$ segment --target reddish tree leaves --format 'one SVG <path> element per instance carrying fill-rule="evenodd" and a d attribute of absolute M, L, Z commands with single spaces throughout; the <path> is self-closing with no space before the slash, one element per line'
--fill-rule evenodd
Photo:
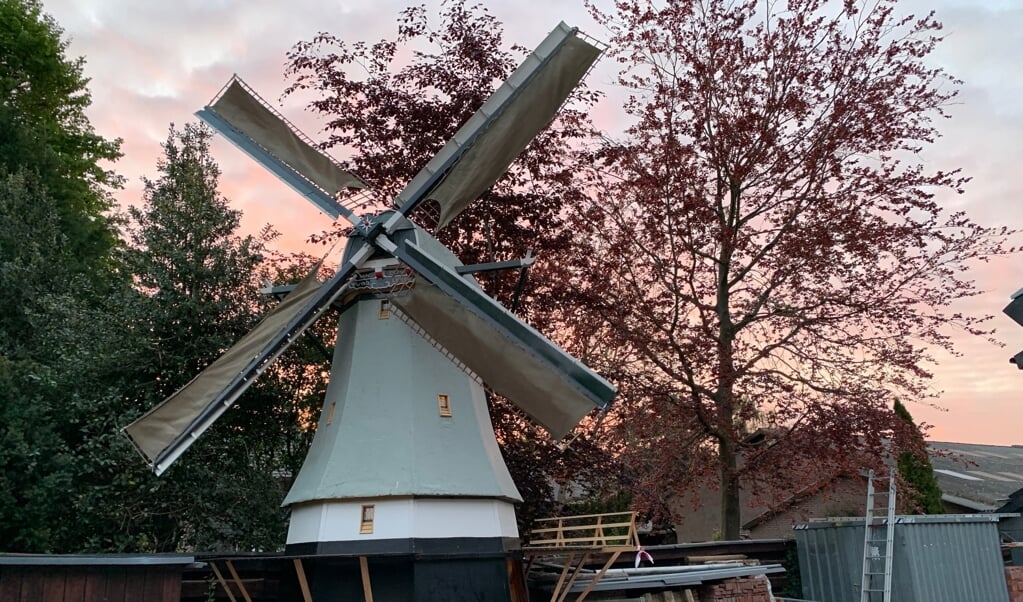
<path fill-rule="evenodd" d="M 725 538 L 739 537 L 738 486 L 764 492 L 788 483 L 810 461 L 835 473 L 867 467 L 870 459 L 850 450 L 882 451 L 889 440 L 902 441 L 889 405 L 893 395 L 918 400 L 929 396 L 928 347 L 950 348 L 946 325 L 983 335 L 980 318 L 953 314 L 950 303 L 978 292 L 963 273 L 970 261 L 1005 252 L 1002 232 L 980 227 L 961 214 L 945 212 L 935 196 L 959 193 L 967 180 L 958 173 L 933 172 L 921 164 L 916 151 L 939 135 L 934 122 L 955 94 L 956 80 L 923 61 L 939 40 L 940 25 L 932 18 L 898 17 L 893 0 L 866 5 L 808 0 L 786 2 L 670 2 L 662 8 L 640 0 L 623 0 L 614 15 L 593 12 L 613 32 L 612 47 L 626 67 L 620 82 L 633 93 L 625 108 L 635 120 L 624 141 L 606 145 L 594 158 L 593 189 L 604 191 L 579 242 L 592 260 L 579 277 L 607 331 L 636 358 L 628 369 L 632 398 L 621 408 L 632 438 L 656 438 L 666 445 L 689 443 L 683 457 L 716 457 Z M 678 453 L 664 453 L 661 460 L 640 464 L 649 483 L 685 482 Z M 752 447 L 747 436 L 758 427 L 770 428 L 773 445 Z"/>
<path fill-rule="evenodd" d="M 443 5 L 438 28 L 432 27 L 422 6 L 409 8 L 400 13 L 397 39 L 373 44 L 344 42 L 327 33 L 293 47 L 287 70 L 293 82 L 288 91 L 311 90 L 318 96 L 309 107 L 329 117 L 325 147 L 339 147 L 351 154 L 347 167 L 374 186 L 376 207 L 383 209 L 515 68 L 523 48 L 504 49 L 501 25 L 480 6 L 457 1 Z M 542 132 L 495 185 L 438 235 L 466 264 L 520 258 L 533 249 L 539 256 L 516 311 L 540 330 L 559 339 L 558 319 L 573 318 L 573 289 L 565 286 L 563 262 L 571 244 L 570 207 L 582 201 L 571 150 L 574 141 L 591 132 L 584 109 L 595 97 L 582 86 L 548 129 Z M 541 431 L 498 398 L 491 403 L 494 425 L 508 466 L 528 504 L 519 521 L 553 510 L 551 484 L 609 464 L 608 456 L 584 439 L 563 451 Z M 519 277 L 515 272 L 481 274 L 478 279 L 489 294 L 509 305 Z M 429 215 L 412 215 L 424 227 Z M 598 474 L 582 480 L 596 483 Z"/>

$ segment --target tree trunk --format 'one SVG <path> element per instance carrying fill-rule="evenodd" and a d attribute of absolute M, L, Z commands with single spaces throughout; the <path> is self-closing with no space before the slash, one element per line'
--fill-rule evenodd
<path fill-rule="evenodd" d="M 730 541 L 740 539 L 741 521 L 738 474 L 735 450 L 730 443 L 722 440 L 719 444 L 719 459 L 720 477 L 721 539 Z"/>
<path fill-rule="evenodd" d="M 717 282 L 716 309 L 718 321 L 718 367 L 716 399 L 718 425 L 721 508 L 720 532 L 724 540 L 738 540 L 741 525 L 737 460 L 739 445 L 738 434 L 735 428 L 735 404 L 734 389 L 736 381 L 734 350 L 736 332 L 731 313 L 731 299 L 730 278 L 736 225 L 741 199 L 741 185 L 736 179 L 730 179 L 728 183 L 728 208 L 722 214 L 720 249 L 716 278 Z"/>

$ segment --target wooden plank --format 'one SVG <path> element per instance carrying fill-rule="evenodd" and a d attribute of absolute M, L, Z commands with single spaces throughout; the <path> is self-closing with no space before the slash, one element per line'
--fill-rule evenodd
<path fill-rule="evenodd" d="M 522 549 L 523 554 L 528 557 L 547 556 L 563 556 L 570 553 L 583 552 L 588 552 L 596 554 L 609 554 L 617 552 L 622 552 L 635 551 L 635 546 L 630 545 L 628 546 L 609 546 L 605 547 L 583 546 L 566 546 Z"/>
<path fill-rule="evenodd" d="M 216 563 L 212 561 L 208 561 L 209 564 L 220 584 L 226 593 L 231 602 L 237 602 L 230 586 L 223 576 Z"/>
<path fill-rule="evenodd" d="M 612 555 L 603 566 L 601 570 L 594 577 L 589 585 L 580 595 L 576 600 L 576 602 L 583 602 L 588 595 L 595 587 L 618 558 L 622 552 L 619 552 Z"/>
<path fill-rule="evenodd" d="M 531 570 L 532 565 L 535 560 L 536 555 L 525 554 L 526 562 L 523 572 L 527 577 Z"/>
<path fill-rule="evenodd" d="M 228 569 L 233 579 L 245 601 L 246 602 L 253 602 L 233 564 L 229 559 L 226 563 Z"/>
<path fill-rule="evenodd" d="M 559 539 L 566 536 L 576 536 L 584 534 L 591 538 L 599 536 L 601 529 L 595 526 L 585 528 L 567 527 L 557 530 L 535 530 L 530 533 L 530 540 L 534 541 L 546 538 L 549 539 Z M 624 532 L 608 534 L 607 537 L 626 538 L 630 536 L 632 531 L 629 525 L 603 525 L 605 534 L 608 529 L 614 529 L 616 528 Z"/>
<path fill-rule="evenodd" d="M 359 559 L 360 569 L 365 602 L 373 602 L 373 598 L 367 558 L 364 556 L 360 556 Z"/>
<path fill-rule="evenodd" d="M 160 567 L 147 566 L 142 571 L 138 568 L 131 568 L 132 578 L 137 580 L 141 583 L 142 593 L 142 600 L 148 601 L 151 600 L 163 600 L 164 590 L 163 575 L 156 569 Z"/>
<path fill-rule="evenodd" d="M 551 602 L 557 602 L 560 596 L 561 589 L 566 579 L 567 575 L 575 556 L 575 553 L 570 553 L 566 559 L 557 583 L 552 593 Z"/>
<path fill-rule="evenodd" d="M 555 532 L 560 530 L 565 531 L 579 530 L 581 531 L 595 529 L 601 527 L 607 528 L 610 527 L 630 527 L 634 524 L 628 521 L 616 522 L 614 523 L 602 522 L 598 522 L 575 524 L 564 524 L 560 526 L 550 527 L 543 527 L 531 529 L 531 533 Z"/>
<path fill-rule="evenodd" d="M 181 573 L 165 566 L 147 566 L 144 571 L 137 571 L 144 574 L 145 580 L 145 601 L 154 600 L 160 600 L 163 602 L 181 602 L 180 592 L 177 598 L 168 598 L 166 584 L 172 580 L 176 580 L 179 591 L 181 587 Z"/>
<path fill-rule="evenodd" d="M 523 548 L 554 547 L 562 547 L 570 545 L 588 545 L 592 547 L 627 546 L 633 543 L 631 537 L 621 536 L 606 536 L 602 538 L 598 537 L 589 536 L 585 537 L 567 537 L 560 539 L 552 539 L 534 540 Z"/>
<path fill-rule="evenodd" d="M 42 598 L 45 579 L 45 575 L 40 570 L 33 568 L 25 568 L 22 574 L 22 581 L 20 591 L 20 601 L 25 602 L 39 602 Z"/>
<path fill-rule="evenodd" d="M 79 568 L 69 569 L 66 577 L 64 598 L 64 602 L 86 602 L 86 592 L 87 570 Z"/>
<path fill-rule="evenodd" d="M 528 588 L 526 578 L 526 570 L 524 569 L 522 557 L 509 557 L 506 562 L 509 584 L 510 602 L 529 602 Z"/>
<path fill-rule="evenodd" d="M 301 590 L 304 602 L 312 602 L 309 586 L 301 559 L 296 557 L 293 561 Z"/>
<path fill-rule="evenodd" d="M 583 554 L 578 564 L 575 565 L 570 577 L 564 587 L 560 597 L 558 598 L 557 602 L 564 602 L 567 598 L 571 589 L 578 577 L 581 571 L 588 560 L 590 555 L 588 553 Z"/>
<path fill-rule="evenodd" d="M 162 583 L 162 589 L 161 594 L 163 602 L 180 602 L 183 577 L 183 570 L 179 567 L 168 568 L 164 572 Z"/>
<path fill-rule="evenodd" d="M 600 523 L 573 525 L 566 525 L 559 527 L 548 527 L 530 530 L 530 534 L 537 533 L 549 533 L 563 531 L 585 531 L 612 528 L 631 528 L 634 524 L 630 522 L 620 522 L 616 523 Z"/>
<path fill-rule="evenodd" d="M 23 573 L 20 567 L 7 566 L 9 567 L 0 567 L 0 602 L 20 602 L 20 593 L 22 582 Z"/>
<path fill-rule="evenodd" d="M 85 602 L 105 602 L 106 598 L 106 576 L 98 571 L 94 570 L 88 570 L 86 574 L 84 598 Z"/>
<path fill-rule="evenodd" d="M 556 540 L 540 540 L 530 544 L 530 546 L 557 545 L 572 542 L 595 542 L 599 538 L 592 536 L 586 537 L 568 537 Z M 616 541 L 621 541 L 621 545 L 625 545 L 629 542 L 629 536 L 609 536 L 604 539 Z"/>
<path fill-rule="evenodd" d="M 623 516 L 636 514 L 632 511 L 624 511 L 626 512 L 605 513 L 581 515 L 573 515 L 565 517 L 547 517 L 534 519 L 534 522 L 556 521 L 572 519 L 594 518 L 601 517 Z"/>
<path fill-rule="evenodd" d="M 125 569 L 122 567 L 108 567 L 103 572 L 105 584 L 105 602 L 126 602 L 140 600 L 141 592 L 132 592 L 132 597 L 126 597 L 127 592 L 127 578 Z"/>
<path fill-rule="evenodd" d="M 122 600 L 126 602 L 137 600 L 149 600 L 152 594 L 147 587 L 147 570 L 139 570 L 139 567 L 125 567 L 124 578 L 125 587 L 123 597 L 115 600 Z M 116 599 L 111 598 L 111 602 Z"/>
<path fill-rule="evenodd" d="M 41 602 L 63 602 L 64 598 L 66 578 L 66 569 L 55 567 L 48 567 L 47 573 L 43 579 Z"/>

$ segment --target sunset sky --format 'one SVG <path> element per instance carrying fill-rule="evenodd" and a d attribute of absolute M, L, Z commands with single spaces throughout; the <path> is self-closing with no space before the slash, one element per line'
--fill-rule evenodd
<path fill-rule="evenodd" d="M 124 157 L 115 167 L 129 182 L 118 198 L 123 205 L 140 201 L 143 175 L 155 177 L 155 164 L 170 123 L 185 124 L 236 72 L 267 99 L 277 101 L 287 84 L 283 74 L 286 50 L 324 30 L 348 41 L 394 38 L 397 14 L 407 3 L 388 0 L 180 0 L 176 2 L 141 2 L 137 0 L 43 0 L 44 9 L 58 21 L 71 41 L 70 56 L 84 56 L 94 103 L 89 113 L 96 131 L 108 137 L 122 137 Z M 942 199 L 949 209 L 963 210 L 979 223 L 1023 229 L 1023 180 L 1023 3 L 1018 0 L 908 0 L 902 3 L 906 12 L 920 14 L 934 9 L 948 36 L 930 60 L 966 82 L 948 121 L 940 125 L 944 137 L 922 154 L 925 164 L 936 169 L 963 168 L 973 179 L 964 196 Z M 929 436 L 932 440 L 1000 444 L 1022 444 L 1020 392 L 1023 387 L 1023 373 L 1008 363 L 1008 357 L 1023 349 L 1023 329 L 1001 313 L 1011 293 L 1023 287 L 1023 255 L 973 266 L 970 275 L 986 293 L 958 305 L 956 310 L 973 315 L 990 314 L 1003 348 L 953 331 L 962 357 L 939 356 L 934 371 L 939 408 L 915 404 L 909 408 L 916 419 L 934 425 Z M 284 234 L 284 247 L 301 248 L 307 235 L 327 228 L 332 221 L 227 143 L 218 139 L 212 150 L 223 171 L 221 190 L 244 214 L 243 227 L 252 232 L 269 222 Z M 505 42 L 534 47 L 561 19 L 599 39 L 609 36 L 589 18 L 581 0 L 544 0 L 541 12 L 533 2 L 500 0 L 483 3 L 505 26 Z M 590 85 L 608 94 L 595 113 L 599 125 L 613 134 L 620 125 L 619 91 L 613 84 L 615 65 L 606 60 L 590 75 Z M 315 140 L 321 137 L 322 119 L 303 110 L 306 99 L 291 97 L 279 109 Z M 1015 236 L 1012 243 L 1023 245 L 1023 236 Z"/>

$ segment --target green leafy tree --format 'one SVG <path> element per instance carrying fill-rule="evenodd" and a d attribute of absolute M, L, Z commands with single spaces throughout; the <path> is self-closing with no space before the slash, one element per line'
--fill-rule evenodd
<path fill-rule="evenodd" d="M 54 212 L 53 202 L 35 176 L 22 173 L 0 176 L 0 537 L 5 551 L 44 551 L 53 548 L 52 525 L 59 525 L 59 504 L 70 478 L 67 448 L 54 424 L 60 419 L 53 403 L 54 365 L 45 359 L 38 341 L 24 335 L 30 332 L 43 302 L 52 292 L 51 280 L 63 278 L 61 257 L 66 247 Z"/>
<path fill-rule="evenodd" d="M 123 334 L 117 332 L 110 316 L 128 290 L 117 268 L 115 220 L 110 217 L 110 189 L 121 182 L 114 173 L 102 165 L 119 157 L 119 144 L 95 133 L 85 113 L 91 101 L 82 72 L 83 59 L 68 59 L 61 29 L 33 0 L 0 0 L 0 542 L 0 550 L 23 552 L 60 552 L 82 550 L 82 508 L 76 505 L 86 440 L 96 425 L 113 421 L 109 401 L 118 399 L 106 372 L 107 365 L 121 366 Z"/>
<path fill-rule="evenodd" d="M 60 552 L 105 551 L 131 548 L 117 533 L 122 517 L 118 484 L 136 478 L 124 465 L 131 448 L 117 432 L 129 411 L 122 393 L 135 379 L 134 352 L 142 340 L 129 317 L 138 300 L 123 269 L 109 192 L 121 180 L 103 165 L 119 156 L 119 142 L 107 140 L 95 133 L 85 113 L 91 101 L 82 72 L 83 59 L 68 59 L 60 28 L 34 1 L 0 0 L 0 387 L 0 550 L 15 552 Z"/>
<path fill-rule="evenodd" d="M 60 453 L 49 457 L 49 471 L 34 473 L 52 484 L 47 489 L 49 497 L 39 505 L 55 509 L 48 522 L 39 521 L 49 529 L 50 540 L 47 547 L 33 551 L 74 552 L 106 552 L 131 550 L 130 539 L 121 531 L 125 516 L 120 501 L 130 499 L 123 484 L 144 484 L 137 476 L 142 467 L 130 445 L 118 431 L 133 414 L 123 395 L 137 380 L 134 359 L 145 340 L 137 325 L 127 318 L 138 303 L 138 294 L 125 286 L 108 292 L 103 304 L 83 303 L 71 294 L 49 295 L 40 305 L 43 311 L 36 316 L 38 343 L 51 352 L 49 376 L 39 407 L 48 410 L 28 427 L 32 430 L 54 433 L 61 446 Z"/>
<path fill-rule="evenodd" d="M 120 309 L 131 305 L 133 295 L 127 287 L 117 287 L 111 279 L 103 296 L 92 294 L 90 278 L 74 272 L 74 264 L 66 259 L 73 251 L 61 228 L 53 199 L 35 174 L 22 173 L 0 177 L 0 314 L 0 486 L 0 538 L 4 552 L 71 552 L 95 549 L 89 527 L 97 507 L 102 515 L 115 497 L 89 496 L 94 482 L 88 477 L 128 449 L 116 447 L 117 418 L 124 408 L 120 400 L 127 367 L 124 361 L 133 341 L 130 328 L 121 327 Z"/>
<path fill-rule="evenodd" d="M 22 169 L 38 174 L 53 203 L 53 209 L 70 251 L 64 259 L 73 273 L 86 274 L 92 283 L 100 283 L 112 257 L 110 252 L 117 244 L 116 230 L 108 212 L 112 205 L 109 189 L 120 184 L 120 178 L 102 164 L 119 158 L 120 140 L 108 140 L 95 133 L 85 113 L 92 101 L 83 72 L 84 58 L 69 59 L 66 55 L 67 44 L 57 23 L 43 12 L 38 0 L 0 0 L 0 133 L 0 172 L 15 173 Z"/>
<path fill-rule="evenodd" d="M 896 416 L 913 430 L 911 436 L 917 444 L 916 449 L 904 451 L 899 455 L 898 464 L 898 471 L 902 481 L 909 487 L 907 498 L 912 510 L 916 512 L 927 514 L 940 514 L 945 512 L 944 506 L 941 499 L 942 493 L 935 478 L 932 465 L 926 453 L 926 446 L 923 435 L 907 409 L 897 398 L 894 403 L 894 411 Z"/>

